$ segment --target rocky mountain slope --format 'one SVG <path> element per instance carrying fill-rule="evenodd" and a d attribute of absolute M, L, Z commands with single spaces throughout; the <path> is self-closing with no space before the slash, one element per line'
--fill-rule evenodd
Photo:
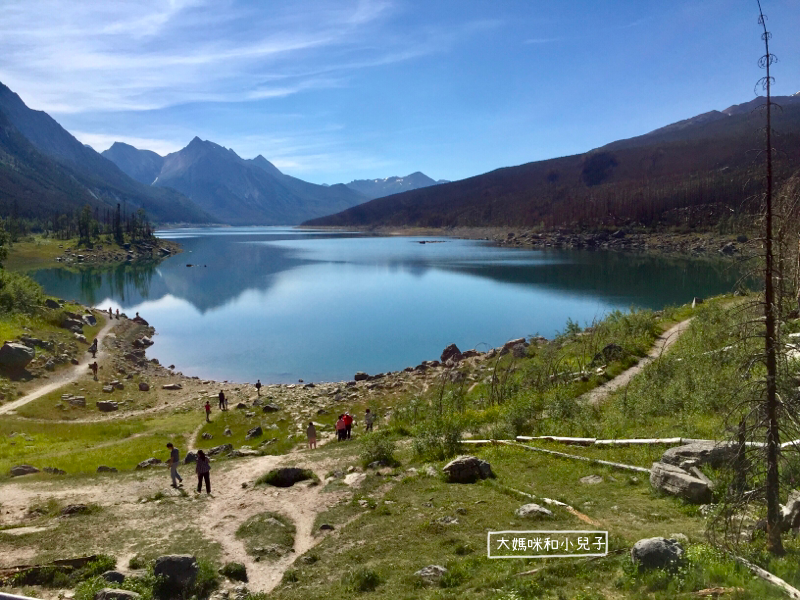
<path fill-rule="evenodd" d="M 316 185 L 284 174 L 262 156 L 251 159 L 242 159 L 233 150 L 195 137 L 186 147 L 163 158 L 152 152 L 117 143 L 102 154 L 131 176 L 156 188 L 174 188 L 188 197 L 217 221 L 237 225 L 286 225 L 297 224 L 305 220 L 334 213 L 356 205 L 366 200 L 364 196 L 342 184 L 331 186 Z"/>
<path fill-rule="evenodd" d="M 449 183 L 445 180 L 434 180 L 423 173 L 418 171 L 403 177 L 394 176 L 381 179 L 361 180 L 354 180 L 345 185 L 351 189 L 355 190 L 369 199 L 373 199 L 412 190 L 431 186 L 443 183 Z"/>
<path fill-rule="evenodd" d="M 73 210 L 85 205 L 115 207 L 117 203 L 125 203 L 130 211 L 143 207 L 151 218 L 161 221 L 202 223 L 211 221 L 211 217 L 176 190 L 151 188 L 131 179 L 114 164 L 77 140 L 46 113 L 29 109 L 18 95 L 0 82 L 0 112 L 3 116 L 3 129 L 7 132 L 6 157 L 12 156 L 11 147 L 16 148 L 13 155 L 28 166 L 27 170 L 17 170 L 15 161 L 7 158 L 3 163 L 4 179 L 10 185 L 2 188 L 4 204 L 27 205 L 31 202 L 50 214 L 55 210 Z M 45 202 L 42 197 L 24 193 L 25 188 L 31 192 L 35 189 L 49 189 L 51 202 Z M 10 142 L 16 131 L 28 142 Z M 29 152 L 32 147 L 37 154 Z"/>

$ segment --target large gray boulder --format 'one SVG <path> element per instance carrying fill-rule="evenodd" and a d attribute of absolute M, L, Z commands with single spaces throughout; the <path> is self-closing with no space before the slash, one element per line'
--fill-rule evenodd
<path fill-rule="evenodd" d="M 653 537 L 640 540 L 634 544 L 631 550 L 631 556 L 632 562 L 642 568 L 663 568 L 673 566 L 679 564 L 683 558 L 684 550 L 681 544 L 674 539 L 668 539 L 661 537 Z"/>
<path fill-rule="evenodd" d="M 95 593 L 94 600 L 138 600 L 141 598 L 140 594 L 132 591 L 113 588 L 104 588 Z"/>
<path fill-rule="evenodd" d="M 166 555 L 157 558 L 155 562 L 153 572 L 156 577 L 163 576 L 170 587 L 179 588 L 185 588 L 191 586 L 197 577 L 198 569 L 196 558 L 190 555 Z"/>
<path fill-rule="evenodd" d="M 456 363 L 464 359 L 463 355 L 459 349 L 455 344 L 451 344 L 445 348 L 442 353 L 440 359 L 442 363 L 446 363 L 447 361 L 452 359 Z"/>
<path fill-rule="evenodd" d="M 184 460 L 184 464 L 189 464 L 196 463 L 197 459 L 197 457 L 195 453 L 190 451 L 186 453 Z"/>
<path fill-rule="evenodd" d="M 11 371 L 24 369 L 30 361 L 34 359 L 35 355 L 35 350 L 24 344 L 11 342 L 5 342 L 0 349 L 0 366 Z"/>
<path fill-rule="evenodd" d="M 10 473 L 11 476 L 19 476 L 41 472 L 36 467 L 29 465 L 18 465 L 11 468 Z"/>
<path fill-rule="evenodd" d="M 438 565 L 429 565 L 414 573 L 414 575 L 420 578 L 424 583 L 431 584 L 438 583 L 447 571 L 445 567 Z"/>
<path fill-rule="evenodd" d="M 729 463 L 736 457 L 737 445 L 731 442 L 702 441 L 673 447 L 665 451 L 661 458 L 661 462 L 685 468 L 707 464 L 714 468 L 719 468 Z"/>
<path fill-rule="evenodd" d="M 494 475 L 488 462 L 473 456 L 460 456 L 455 459 L 442 468 L 447 477 L 448 483 L 473 483 L 479 479 L 493 478 Z"/>
<path fill-rule="evenodd" d="M 96 404 L 98 409 L 102 412 L 111 412 L 119 410 L 119 403 L 112 401 L 97 401 Z"/>
<path fill-rule="evenodd" d="M 707 503 L 711 501 L 712 491 L 710 483 L 691 474 L 676 466 L 660 462 L 655 462 L 651 467 L 650 482 L 653 487 L 667 494 L 677 496 L 692 503 Z"/>
<path fill-rule="evenodd" d="M 209 456 L 214 456 L 225 453 L 231 452 L 233 449 L 233 444 L 224 444 L 219 446 L 212 448 L 205 453 Z"/>

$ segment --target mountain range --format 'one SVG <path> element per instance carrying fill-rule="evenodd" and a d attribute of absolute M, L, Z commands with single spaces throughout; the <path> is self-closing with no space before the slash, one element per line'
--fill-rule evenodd
<path fill-rule="evenodd" d="M 347 187 L 361 194 L 368 199 L 373 199 L 387 196 L 403 192 L 427 187 L 443 183 L 448 183 L 448 180 L 434 180 L 423 173 L 419 172 L 415 172 L 411 174 L 403 177 L 393 176 L 382 179 L 360 180 L 354 180 L 347 184 Z"/>
<path fill-rule="evenodd" d="M 692 216 L 694 207 L 710 205 L 724 206 L 726 214 L 734 215 L 756 211 L 763 173 L 764 115 L 759 109 L 765 99 L 759 97 L 749 102 L 705 113 L 633 138 L 614 142 L 586 153 L 500 169 L 470 178 L 379 198 L 334 215 L 306 222 L 312 226 L 412 226 L 435 227 L 473 226 L 530 227 L 584 227 L 615 226 L 637 223 L 653 226 L 660 223 L 707 226 L 717 223 L 698 223 Z M 773 99 L 781 108 L 772 112 L 775 154 L 775 172 L 778 184 L 800 169 L 800 94 Z"/>
<path fill-rule="evenodd" d="M 49 215 L 56 211 L 72 211 L 87 203 L 96 208 L 113 208 L 119 203 L 125 204 L 128 210 L 145 209 L 151 218 L 161 221 L 203 223 L 212 221 L 211 217 L 182 194 L 172 189 L 149 187 L 131 179 L 116 166 L 89 147 L 82 144 L 46 113 L 29 109 L 18 95 L 0 82 L 0 210 L 7 215 L 14 203 L 19 215 L 33 218 Z"/>

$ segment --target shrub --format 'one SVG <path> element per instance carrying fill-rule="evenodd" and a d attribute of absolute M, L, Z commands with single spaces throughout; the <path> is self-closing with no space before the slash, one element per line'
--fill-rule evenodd
<path fill-rule="evenodd" d="M 296 482 L 308 480 L 318 481 L 319 479 L 314 472 L 309 469 L 289 468 L 283 468 L 281 469 L 274 469 L 261 476 L 255 481 L 255 485 L 271 485 L 277 487 L 290 487 Z"/>
<path fill-rule="evenodd" d="M 284 572 L 282 579 L 282 583 L 295 583 L 299 581 L 299 572 L 295 569 L 289 569 Z"/>
<path fill-rule="evenodd" d="M 450 420 L 441 420 L 418 426 L 413 443 L 414 452 L 420 457 L 429 460 L 444 460 L 460 454 L 461 448 L 462 428 L 457 422 Z"/>
<path fill-rule="evenodd" d="M 361 446 L 360 453 L 360 458 L 363 465 L 366 466 L 374 462 L 379 461 L 391 466 L 399 464 L 394 455 L 395 449 L 395 444 L 386 431 L 379 431 L 365 434 L 361 437 L 360 442 Z"/>
<path fill-rule="evenodd" d="M 147 564 L 143 557 L 138 554 L 130 558 L 128 568 L 135 570 L 146 568 Z"/>
<path fill-rule="evenodd" d="M 220 573 L 229 579 L 239 581 L 247 582 L 248 580 L 246 568 L 242 563 L 232 562 L 228 562 L 220 569 Z"/>
<path fill-rule="evenodd" d="M 347 590 L 351 592 L 365 592 L 374 591 L 382 582 L 380 576 L 373 570 L 366 567 L 362 567 L 357 570 L 347 574 L 342 580 Z"/>
<path fill-rule="evenodd" d="M 41 286 L 27 276 L 3 270 L 0 273 L 0 312 L 6 313 L 17 312 L 23 312 L 29 314 L 36 312 L 43 302 L 44 296 Z"/>

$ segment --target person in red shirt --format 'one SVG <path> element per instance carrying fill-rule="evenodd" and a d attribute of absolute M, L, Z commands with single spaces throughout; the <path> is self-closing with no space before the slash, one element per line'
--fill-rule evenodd
<path fill-rule="evenodd" d="M 210 418 L 211 406 L 208 400 L 207 400 L 205 404 L 205 408 L 206 418 L 207 422 L 210 422 Z"/>
<path fill-rule="evenodd" d="M 353 417 L 347 411 L 343 418 L 345 426 L 345 439 L 351 439 L 351 433 L 353 422 Z"/>

